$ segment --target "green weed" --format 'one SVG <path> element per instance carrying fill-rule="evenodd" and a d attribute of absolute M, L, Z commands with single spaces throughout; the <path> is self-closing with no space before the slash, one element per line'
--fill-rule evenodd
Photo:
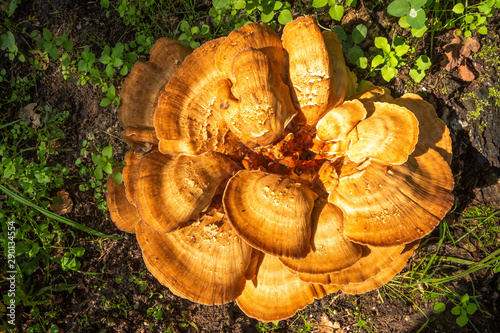
<path fill-rule="evenodd" d="M 92 141 L 96 139 L 92 133 L 90 141 L 86 140 L 82 141 L 82 147 L 80 151 L 80 157 L 76 159 L 75 166 L 80 167 L 79 175 L 86 180 L 79 185 L 79 191 L 87 191 L 91 189 L 94 191 L 94 197 L 98 203 L 98 208 L 105 211 L 107 207 L 105 195 L 106 191 L 106 185 L 107 175 L 111 175 L 118 184 L 122 184 L 122 176 L 120 172 L 112 172 L 115 167 L 124 165 L 123 162 L 114 161 L 113 156 L 112 147 L 108 146 L 101 148 L 99 144 L 95 144 L 96 154 L 93 152 L 89 152 L 91 140 Z M 83 161 L 88 157 L 89 154 L 91 157 L 92 164 L 84 165 Z"/>
<path fill-rule="evenodd" d="M 355 27 L 350 35 L 347 34 L 341 26 L 336 26 L 332 27 L 332 31 L 334 31 L 339 39 L 342 45 L 343 49 L 346 53 L 347 58 L 354 64 L 356 64 L 359 68 L 363 69 L 367 67 L 368 61 L 364 54 L 363 50 L 358 45 L 366 38 L 367 34 L 367 29 L 365 25 L 360 24 Z"/>
<path fill-rule="evenodd" d="M 388 82 L 398 75 L 398 68 L 405 64 L 403 57 L 410 50 L 410 46 L 405 43 L 400 37 L 395 37 L 390 45 L 386 37 L 375 37 L 375 47 L 381 50 L 379 52 L 372 60 L 371 65 L 371 71 L 382 65 L 381 73 L 384 80 Z"/>

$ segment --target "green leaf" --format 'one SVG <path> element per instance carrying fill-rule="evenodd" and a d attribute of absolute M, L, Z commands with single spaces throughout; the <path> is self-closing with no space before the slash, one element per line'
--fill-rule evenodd
<path fill-rule="evenodd" d="M 387 12 L 391 15 L 397 17 L 401 17 L 405 15 L 409 12 L 410 8 L 410 3 L 406 0 L 394 0 L 387 8 Z"/>
<path fill-rule="evenodd" d="M 385 62 L 385 58 L 381 55 L 380 54 L 376 56 L 372 59 L 371 67 L 373 68 L 375 68 L 377 67 Z"/>
<path fill-rule="evenodd" d="M 446 305 L 445 304 L 441 302 L 436 302 L 438 303 L 435 303 L 433 310 L 434 313 L 440 313 L 444 311 L 445 311 L 446 307 Z"/>
<path fill-rule="evenodd" d="M 261 15 L 261 20 L 263 23 L 267 23 L 271 21 L 274 17 L 274 11 L 272 11 L 267 14 L 263 13 Z"/>
<path fill-rule="evenodd" d="M 313 0 L 312 5 L 313 7 L 317 8 L 321 8 L 327 5 L 328 0 Z"/>
<path fill-rule="evenodd" d="M 85 248 L 81 247 L 76 247 L 71 249 L 71 253 L 72 253 L 77 257 L 81 257 L 83 256 L 85 252 Z"/>
<path fill-rule="evenodd" d="M 395 51 L 397 56 L 401 57 L 407 53 L 409 51 L 410 47 L 409 45 L 405 44 L 397 46 L 396 45 Z"/>
<path fill-rule="evenodd" d="M 113 61 L 113 65 L 114 67 L 118 67 L 123 65 L 123 60 L 119 58 L 114 58 Z"/>
<path fill-rule="evenodd" d="M 407 22 L 407 17 L 406 15 L 401 17 L 400 18 L 398 22 L 399 24 L 402 28 L 406 29 L 410 28 L 410 26 Z"/>
<path fill-rule="evenodd" d="M 422 9 L 416 10 L 412 8 L 408 14 L 407 17 L 407 22 L 412 28 L 416 29 L 420 29 L 424 27 L 426 22 L 426 18 L 425 11 Z"/>
<path fill-rule="evenodd" d="M 383 52 L 388 54 L 390 51 L 390 46 L 388 43 L 387 39 L 384 37 L 376 37 L 374 41 L 375 46 L 378 48 L 383 50 Z"/>
<path fill-rule="evenodd" d="M 15 39 L 15 38 L 11 31 L 7 31 L 7 33 L 0 36 L 0 47 L 2 50 L 6 50 L 7 48 L 10 50 L 11 50 L 16 46 Z"/>
<path fill-rule="evenodd" d="M 278 17 L 278 22 L 283 25 L 285 25 L 293 20 L 292 14 L 291 14 L 290 10 L 286 9 L 281 11 Z"/>
<path fill-rule="evenodd" d="M 102 156 L 107 158 L 111 158 L 112 156 L 112 145 L 111 147 L 110 145 L 103 148 L 102 152 Z"/>
<path fill-rule="evenodd" d="M 126 66 L 123 66 L 120 70 L 120 75 L 124 76 L 128 74 L 129 70 L 128 72 L 128 66 L 124 65 Z"/>
<path fill-rule="evenodd" d="M 423 36 L 428 29 L 427 26 L 424 26 L 424 27 L 420 29 L 416 29 L 412 28 L 411 32 L 414 37 L 419 38 Z"/>
<path fill-rule="evenodd" d="M 416 10 L 420 9 L 422 7 L 426 4 L 428 0 L 409 0 L 409 2 L 412 8 L 414 8 Z"/>
<path fill-rule="evenodd" d="M 352 34 L 352 38 L 354 43 L 357 44 L 364 40 L 366 38 L 367 34 L 367 28 L 365 25 L 361 24 L 358 24 L 353 30 Z"/>
<path fill-rule="evenodd" d="M 482 26 L 476 31 L 480 34 L 485 35 L 488 33 L 488 30 L 486 26 Z"/>
<path fill-rule="evenodd" d="M 213 0 L 212 2 L 213 6 L 217 9 L 222 9 L 226 7 L 229 3 L 229 0 Z"/>
<path fill-rule="evenodd" d="M 329 8 L 329 14 L 333 20 L 340 21 L 342 18 L 344 14 L 344 9 L 342 5 L 337 5 L 337 4 Z"/>
<path fill-rule="evenodd" d="M 55 60 L 58 59 L 59 53 L 58 55 L 58 51 L 56 47 L 52 45 L 51 47 L 50 47 L 46 50 L 48 54 L 49 54 L 51 58 Z"/>
<path fill-rule="evenodd" d="M 469 315 L 473 315 L 477 310 L 477 305 L 474 303 L 469 303 L 466 307 L 466 311 Z"/>
<path fill-rule="evenodd" d="M 394 56 L 390 56 L 389 58 L 389 62 L 390 66 L 395 68 L 395 66 L 396 68 L 399 62 L 398 59 Z"/>
<path fill-rule="evenodd" d="M 108 7 L 109 9 L 109 0 L 100 0 L 100 4 L 102 7 L 107 9 Z"/>
<path fill-rule="evenodd" d="M 356 45 L 349 49 L 348 53 L 347 51 L 347 56 L 352 63 L 355 64 L 357 63 L 358 59 L 364 56 L 364 54 L 362 50 L 359 46 Z"/>
<path fill-rule="evenodd" d="M 67 40 L 65 40 L 62 45 L 63 45 L 63 48 L 67 51 L 71 51 L 73 48 L 73 43 L 71 41 Z"/>
<path fill-rule="evenodd" d="M 351 7 L 355 7 L 357 3 L 357 0 L 346 0 L 346 5 L 350 6 Z"/>
<path fill-rule="evenodd" d="M 426 55 L 422 55 L 418 57 L 415 62 L 416 65 L 419 70 L 426 70 L 430 68 L 432 64 L 431 63 L 430 59 Z"/>
<path fill-rule="evenodd" d="M 116 71 L 112 65 L 112 64 L 109 63 L 106 67 L 105 72 L 109 78 L 112 78 L 114 74 Z"/>
<path fill-rule="evenodd" d="M 123 179 L 122 174 L 121 172 L 116 172 L 112 174 L 112 177 L 115 182 L 119 185 L 121 185 L 123 183 Z"/>
<path fill-rule="evenodd" d="M 342 27 L 337 25 L 331 28 L 331 30 L 336 34 L 340 41 L 345 41 L 347 39 L 347 35 Z"/>
<path fill-rule="evenodd" d="M 105 54 L 103 54 L 99 59 L 100 62 L 104 64 L 108 64 L 111 60 L 111 57 L 109 55 Z"/>
<path fill-rule="evenodd" d="M 51 41 L 53 37 L 52 33 L 46 28 L 44 28 L 43 31 L 43 36 L 46 41 Z"/>
<path fill-rule="evenodd" d="M 489 5 L 488 2 L 484 2 L 483 4 L 478 7 L 479 11 L 485 14 L 489 14 L 491 12 L 492 8 L 493 7 Z"/>
<path fill-rule="evenodd" d="M 105 107 L 109 105 L 112 101 L 110 98 L 106 97 L 102 99 L 100 103 L 100 105 L 101 107 Z"/>
<path fill-rule="evenodd" d="M 246 1 L 244 0 L 238 0 L 233 4 L 233 8 L 237 10 L 242 9 L 244 9 L 246 5 Z"/>
<path fill-rule="evenodd" d="M 460 311 L 461 307 L 460 309 L 460 306 L 456 306 L 452 308 L 451 311 L 452 314 L 457 316 L 460 315 L 461 312 Z"/>
<path fill-rule="evenodd" d="M 102 180 L 103 178 L 103 173 L 101 168 L 96 168 L 93 173 L 96 179 L 98 180 Z"/>
<path fill-rule="evenodd" d="M 113 49 L 112 51 L 112 55 L 117 56 L 121 56 L 123 53 L 124 49 L 124 45 L 121 43 L 117 43 Z"/>
<path fill-rule="evenodd" d="M 425 77 L 425 71 L 422 71 L 411 68 L 409 72 L 410 77 L 417 83 L 421 82 Z"/>
<path fill-rule="evenodd" d="M 392 79 L 396 77 L 398 72 L 395 68 L 391 67 L 387 67 L 387 68 L 382 69 L 382 77 L 383 77 L 385 81 L 389 82 Z"/>
<path fill-rule="evenodd" d="M 368 64 L 368 60 L 367 58 L 363 56 L 363 57 L 358 58 L 358 61 L 357 59 L 356 64 L 359 68 L 364 69 L 366 68 Z"/>
<path fill-rule="evenodd" d="M 106 172 L 108 174 L 112 174 L 112 167 L 111 163 L 108 163 L 104 166 L 103 171 Z"/>
<path fill-rule="evenodd" d="M 474 20 L 474 16 L 472 15 L 467 15 L 464 19 L 464 21 L 468 24 L 472 23 Z"/>
<path fill-rule="evenodd" d="M 467 315 L 465 314 L 463 314 L 459 316 L 456 320 L 457 325 L 461 327 L 465 326 L 468 322 L 469 321 Z"/>
<path fill-rule="evenodd" d="M 457 3 L 452 9 L 453 12 L 457 14 L 462 14 L 464 11 L 464 5 L 461 3 Z"/>
<path fill-rule="evenodd" d="M 467 293 L 463 295 L 461 299 L 461 303 L 463 304 L 467 304 L 470 298 L 468 294 Z"/>

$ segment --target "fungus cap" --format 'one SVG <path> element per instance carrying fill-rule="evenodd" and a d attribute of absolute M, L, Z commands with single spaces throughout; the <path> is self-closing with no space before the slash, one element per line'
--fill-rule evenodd
<path fill-rule="evenodd" d="M 231 90 L 231 82 L 226 79 L 218 82 L 215 91 L 223 119 L 234 134 L 246 145 L 252 148 L 272 144 L 283 136 L 284 129 L 297 112 L 293 105 L 288 86 L 284 84 L 272 62 L 264 52 L 253 48 L 245 48 L 233 57 L 232 68 L 232 74 L 235 80 Z"/>
<path fill-rule="evenodd" d="M 250 317 L 266 322 L 282 320 L 291 316 L 298 310 L 303 308 L 314 301 L 315 298 L 320 298 L 337 291 L 341 288 L 334 286 L 326 286 L 304 282 L 295 275 L 291 274 L 276 257 L 269 255 L 264 255 L 263 260 L 258 270 L 257 276 L 252 280 L 248 280 L 242 293 L 236 300 L 238 305 L 243 312 Z"/>
<path fill-rule="evenodd" d="M 125 164 L 126 164 L 123 168 L 122 176 L 125 187 L 125 193 L 128 200 L 131 204 L 135 206 L 135 184 L 137 180 L 138 176 L 138 170 L 140 161 L 144 154 L 131 150 L 125 154 Z"/>
<path fill-rule="evenodd" d="M 318 138 L 324 141 L 336 141 L 345 139 L 348 134 L 352 131 L 361 120 L 365 119 L 367 112 L 365 108 L 361 102 L 357 100 L 353 100 L 351 101 L 347 101 L 335 108 L 329 111 L 316 125 Z"/>
<path fill-rule="evenodd" d="M 171 156 L 155 151 L 145 155 L 141 160 L 138 171 L 138 178 L 136 182 L 135 195 L 136 207 L 143 221 L 156 232 L 170 232 L 186 224 L 189 220 L 194 219 L 210 204 L 219 184 L 229 178 L 238 168 L 234 162 L 225 155 L 215 152 L 211 152 L 196 156 Z"/>
<path fill-rule="evenodd" d="M 263 23 L 250 23 L 237 30 L 231 32 L 219 47 L 215 56 L 215 64 L 217 69 L 227 78 L 234 82 L 234 78 L 232 69 L 235 56 L 244 49 L 248 47 L 259 50 L 265 54 L 271 60 L 278 72 L 281 78 L 285 83 L 288 82 L 288 59 L 279 37 L 271 27 Z"/>
<path fill-rule="evenodd" d="M 452 153 L 452 144 L 449 130 L 445 123 L 440 119 L 439 119 L 433 106 L 422 99 L 419 95 L 408 93 L 399 98 L 395 99 L 395 103 L 404 107 L 414 113 L 419 123 L 419 134 L 418 141 L 424 145 L 437 151 L 445 160 L 449 164 L 451 163 Z"/>
<path fill-rule="evenodd" d="M 326 197 L 316 200 L 312 215 L 312 226 L 311 245 L 312 249 L 304 259 L 294 260 L 283 258 L 279 259 L 292 273 L 323 274 L 327 274 L 347 268 L 355 264 L 361 256 L 362 251 L 362 247 L 345 238 L 342 232 L 342 211 L 335 206 L 327 202 Z"/>
<path fill-rule="evenodd" d="M 144 141 L 157 138 L 150 133 L 154 133 L 154 126 L 153 119 L 158 99 L 168 81 L 181 66 L 185 57 L 190 54 L 192 50 L 186 47 L 181 43 L 167 38 L 160 38 L 153 46 L 150 51 L 150 60 L 145 62 L 136 62 L 130 73 L 122 86 L 122 90 L 120 95 L 121 101 L 118 114 L 119 120 L 123 128 L 128 129 L 124 136 L 133 144 L 135 143 L 154 142 L 152 141 Z"/>
<path fill-rule="evenodd" d="M 142 221 L 137 227 L 136 235 L 144 257 L 152 268 L 151 272 L 161 281 L 165 281 L 181 296 L 200 303 L 210 305 L 221 304 L 233 301 L 240 295 L 245 285 L 245 273 L 249 264 L 251 253 L 251 248 L 241 238 L 237 237 L 222 213 L 212 211 L 211 215 L 205 214 L 188 226 L 167 234 L 156 233 Z"/>
<path fill-rule="evenodd" d="M 297 259 L 304 258 L 310 250 L 311 225 L 310 221 L 316 194 L 300 183 L 288 177 L 259 171 L 253 171 L 241 170 L 229 180 L 223 196 L 224 209 L 229 220 L 240 237 L 241 237 L 253 247 L 266 253 L 281 257 Z"/>
<path fill-rule="evenodd" d="M 162 153 L 175 155 L 180 154 L 198 155 L 209 151 L 218 151 L 227 153 L 238 149 L 238 140 L 229 130 L 221 116 L 214 92 L 214 83 L 225 78 L 215 67 L 214 58 L 219 45 L 223 42 L 225 38 L 220 38 L 206 43 L 191 53 L 184 61 L 183 65 L 175 74 L 165 87 L 165 92 L 160 96 L 154 118 L 154 125 L 159 142 L 159 149 Z"/>
<path fill-rule="evenodd" d="M 393 247 L 380 247 L 362 246 L 362 255 L 355 263 L 348 268 L 327 274 L 319 275 L 304 273 L 298 273 L 299 278 L 307 282 L 338 285 L 338 286 L 347 285 L 351 283 L 361 283 L 371 278 L 376 275 L 382 270 L 386 268 L 391 264 L 393 260 L 399 256 L 404 248 L 404 245 L 401 245 Z"/>
<path fill-rule="evenodd" d="M 300 110 L 296 120 L 309 126 L 314 125 L 322 116 L 326 112 L 329 105 L 331 80 L 330 65 L 330 60 L 327 47 L 320 29 L 309 15 L 305 17 L 301 17 L 287 24 L 284 29 L 282 38 L 283 46 L 288 53 L 289 59 L 289 65 L 290 79 L 292 87 L 292 97 L 296 105 Z"/>
<path fill-rule="evenodd" d="M 418 143 L 416 148 L 405 164 L 401 165 L 391 165 L 373 160 L 361 164 L 353 168 L 351 163 L 341 167 L 339 173 L 339 184 L 336 190 L 330 193 L 328 200 L 344 212 L 344 234 L 353 241 L 361 244 L 377 246 L 392 246 L 409 243 L 426 235 L 432 231 L 452 206 L 453 202 L 453 180 L 450 168 L 440 155 L 435 151 Z M 348 169 L 347 175 L 343 175 L 343 168 Z"/>
<path fill-rule="evenodd" d="M 377 102 L 367 102 L 364 105 L 368 113 L 366 118 L 358 123 L 356 127 L 352 130 L 344 141 L 349 141 L 349 147 L 346 153 L 352 161 L 359 162 L 368 157 L 383 161 L 392 164 L 402 164 L 407 160 L 408 156 L 413 151 L 418 140 L 418 121 L 412 112 L 403 107 L 394 104 Z"/>
<path fill-rule="evenodd" d="M 120 230 L 130 233 L 134 233 L 136 224 L 141 220 L 140 216 L 137 213 L 135 206 L 130 203 L 127 198 L 125 184 L 118 185 L 110 174 L 106 184 L 108 193 L 107 194 L 106 199 L 110 214 L 112 220 Z M 118 172 L 122 172 L 122 167 L 113 169 L 113 173 Z"/>
<path fill-rule="evenodd" d="M 406 245 L 400 255 L 399 255 L 385 268 L 372 277 L 362 282 L 356 283 L 349 283 L 341 288 L 342 291 L 349 294 L 359 294 L 367 292 L 378 288 L 390 281 L 393 277 L 403 269 L 411 256 L 419 244 L 419 241 L 415 241 L 411 243 Z"/>

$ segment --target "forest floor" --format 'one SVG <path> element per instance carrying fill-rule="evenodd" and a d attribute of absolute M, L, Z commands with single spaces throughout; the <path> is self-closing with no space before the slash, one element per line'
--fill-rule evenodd
<path fill-rule="evenodd" d="M 16 310 L 17 328 L 10 327 L 2 313 L 3 325 L 15 332 L 265 332 L 461 332 L 500 332 L 500 277 L 498 260 L 477 270 L 471 269 L 492 258 L 500 243 L 500 219 L 497 213 L 500 205 L 500 69 L 500 15 L 496 14 L 487 20 L 488 35 L 472 34 L 480 46 L 477 52 L 455 53 L 457 68 L 446 67 L 446 47 L 455 37 L 452 30 L 437 32 L 415 41 L 416 51 L 430 56 L 433 65 L 421 82 L 415 83 L 409 76 L 410 66 L 400 66 L 398 77 L 387 83 L 378 75 L 369 80 L 388 87 L 396 98 L 409 91 L 418 94 L 434 106 L 439 116 L 449 127 L 453 142 L 453 158 L 451 166 L 454 175 L 456 206 L 431 235 L 427 236 L 406 267 L 393 281 L 378 290 L 355 296 L 338 292 L 316 301 L 287 320 L 266 324 L 246 316 L 234 302 L 219 306 L 203 306 L 174 295 L 148 272 L 135 237 L 118 230 L 103 207 L 102 201 L 92 188 L 92 175 L 81 171 L 96 169 L 91 154 L 100 154 L 105 146 L 113 146 L 113 161 L 121 161 L 128 148 L 121 140 L 116 104 L 100 107 L 105 94 L 97 83 L 77 84 L 79 75 L 65 76 L 60 62 L 39 53 L 41 68 L 34 70 L 32 61 L 9 60 L 6 50 L 0 50 L 0 70 L 6 69 L 10 82 L 25 78 L 34 84 L 25 86 L 24 93 L 30 95 L 29 99 L 9 100 L 7 93 L 15 89 L 4 81 L 2 85 L 2 125 L 15 121 L 27 111 L 29 126 L 36 127 L 34 115 L 45 105 L 58 115 L 68 111 L 60 126 L 65 138 L 55 142 L 50 165 L 60 164 L 69 170 L 62 186 L 73 203 L 64 216 L 80 224 L 119 239 L 100 238 L 72 228 L 71 248 L 85 248 L 85 253 L 77 258 L 80 265 L 75 269 L 62 269 L 58 262 L 42 257 L 30 274 L 25 274 L 22 284 L 32 287 L 24 290 Z M 50 30 L 55 38 L 66 34 L 80 53 L 86 45 L 98 55 L 105 45 L 128 44 L 135 39 L 137 25 L 125 21 L 118 10 L 105 10 L 98 1 L 69 0 L 31 1 L 22 0 L 7 23 L 0 24 L 1 35 L 12 30 L 20 51 L 32 57 L 37 56 L 35 48 L 25 43 L 33 31 L 43 35 L 43 28 Z M 412 35 L 400 28 L 382 6 L 369 7 L 369 3 L 360 1 L 355 9 L 347 8 L 341 23 L 346 32 L 362 22 L 368 29 L 368 36 L 359 46 L 370 56 L 374 53 L 373 41 L 376 36 L 392 37 L 395 32 L 409 40 Z M 413 285 L 405 277 L 412 273 L 420 263 L 427 264 L 432 254 L 457 260 L 433 262 L 425 278 L 458 276 L 442 284 L 421 282 Z M 163 16 L 157 12 L 155 23 L 178 38 L 177 27 L 186 14 Z M 477 304 L 478 311 L 468 315 L 469 322 L 462 327 L 456 324 L 457 316 L 450 311 L 456 304 L 465 306 L 470 303 Z M 334 24 L 326 12 L 305 6 L 302 10 L 317 17 L 324 28 Z M 211 2 L 193 1 L 196 11 L 208 11 Z M 367 72 L 348 62 L 349 67 L 362 79 Z M 63 251 L 54 246 L 50 255 L 61 260 Z M 2 295 L 8 290 L 4 272 L 0 278 Z M 446 303 L 446 310 L 438 313 L 434 309 L 436 303 Z M 1 10 L 5 12 L 10 1 L 3 1 Z M 58 189 L 53 188 L 50 194 L 55 197 Z M 117 97 L 120 87 L 115 83 Z M 464 80 L 466 74 L 474 77 Z"/>

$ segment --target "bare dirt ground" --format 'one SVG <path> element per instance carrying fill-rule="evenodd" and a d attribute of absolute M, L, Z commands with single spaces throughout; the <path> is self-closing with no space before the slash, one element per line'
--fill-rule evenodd
<path fill-rule="evenodd" d="M 121 240 L 95 240 L 82 232 L 74 231 L 78 236 L 78 245 L 86 248 L 81 271 L 98 273 L 98 275 L 63 272 L 53 266 L 53 274 L 63 274 L 66 283 L 76 285 L 74 291 L 57 293 L 51 301 L 53 309 L 58 309 L 57 322 L 61 332 L 256 332 L 259 322 L 246 316 L 234 303 L 218 306 L 203 306 L 175 296 L 147 271 L 134 235 L 124 234 L 117 229 L 107 214 L 98 209 L 92 191 L 80 192 L 77 177 L 69 178 L 65 186 L 74 203 L 73 211 L 66 217 L 107 234 L 123 236 Z M 497 58 L 500 54 L 499 15 L 490 20 L 488 36 L 476 36 L 483 52 L 488 48 L 497 51 L 480 53 L 465 60 L 475 76 L 474 81 L 463 81 L 455 70 L 448 71 L 440 63 L 445 47 L 454 38 L 451 32 L 435 35 L 431 57 L 434 65 L 425 79 L 417 85 L 408 77 L 408 68 L 402 68 L 399 77 L 388 84 L 377 76 L 374 83 L 389 86 L 394 97 L 409 92 L 418 93 L 431 103 L 450 129 L 453 141 L 453 155 L 452 168 L 455 179 L 455 194 L 457 201 L 455 212 L 448 215 L 443 223 L 454 224 L 462 211 L 469 207 L 484 204 L 500 205 L 500 153 L 500 98 L 489 97 L 488 88 L 499 87 L 500 65 Z M 415 332 L 427 322 L 424 332 L 474 332 L 470 325 L 461 328 L 455 324 L 455 317 L 448 312 L 433 314 L 433 300 L 423 301 L 417 289 L 411 299 L 401 298 L 388 287 L 358 296 L 337 293 L 316 301 L 291 318 L 278 323 L 277 332 L 357 332 Z M 59 66 L 49 65 L 31 92 L 35 103 L 50 105 L 58 111 L 68 110 L 70 114 L 64 129 L 66 134 L 58 161 L 72 167 L 70 175 L 79 175 L 75 163 L 83 143 L 92 133 L 101 146 L 113 145 L 115 160 L 121 160 L 128 148 L 119 138 L 120 128 L 115 107 L 99 107 L 102 93 L 92 85 L 78 86 L 73 79 L 64 80 Z M 27 32 L 45 27 L 68 34 L 76 47 L 90 44 L 98 50 L 103 43 L 113 45 L 119 40 L 126 42 L 134 37 L 115 11 L 108 19 L 97 1 L 52 0 L 48 1 L 23 1 L 16 12 L 16 21 L 24 25 Z M 449 287 L 458 294 L 480 294 L 484 309 L 470 318 L 478 332 L 500 332 L 499 274 L 485 269 L 453 281 Z M 368 27 L 369 35 L 361 46 L 368 52 L 373 46 L 373 38 L 381 34 L 391 36 L 397 26 L 380 7 L 371 12 L 362 3 L 356 12 L 347 12 L 342 23 L 346 31 L 360 22 Z M 473 249 L 462 246 L 443 248 L 443 255 L 479 260 L 484 256 L 476 243 Z M 435 247 L 440 232 L 435 231 L 411 260 L 417 262 Z M 18 332 L 23 332 L 34 323 L 27 307 L 18 307 Z M 20 77 L 29 71 L 20 64 L 13 65 L 3 55 L 0 60 L 0 68 L 9 68 Z M 43 288 L 46 278 L 41 270 L 33 279 L 34 288 Z M 477 119 L 470 118 L 470 112 L 478 109 L 478 100 L 488 100 Z M 430 36 L 418 42 L 418 50 L 430 48 Z M 333 25 L 326 15 L 320 13 L 319 18 L 325 27 Z M 14 120 L 18 110 L 7 107 L 4 111 Z M 163 313 L 162 319 L 155 319 L 154 312 L 161 308 Z M 360 78 L 364 72 L 350 65 Z M 203 4 L 199 10 L 206 10 Z"/>

